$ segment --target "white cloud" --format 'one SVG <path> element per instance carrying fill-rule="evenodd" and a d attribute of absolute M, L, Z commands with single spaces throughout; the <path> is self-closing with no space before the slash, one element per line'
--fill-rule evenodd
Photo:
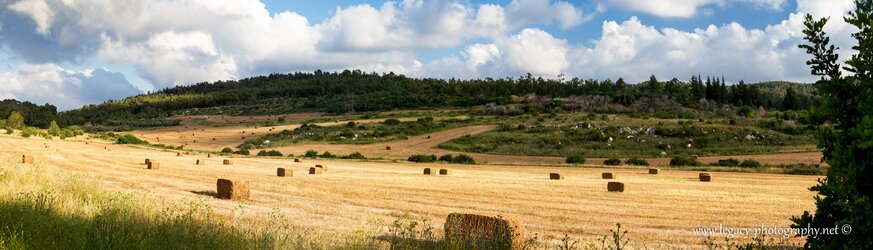
<path fill-rule="evenodd" d="M 131 85 L 122 74 L 101 69 L 78 71 L 64 69 L 52 64 L 25 64 L 14 70 L 0 73 L 0 80 L 4 85 L 4 91 L 0 92 L 0 97 L 31 101 L 38 104 L 47 103 L 55 105 L 61 110 L 66 110 L 80 107 L 86 104 L 99 103 L 107 100 L 139 94 L 140 91 Z"/>
<path fill-rule="evenodd" d="M 562 73 L 568 66 L 566 41 L 555 38 L 548 33 L 538 29 L 524 29 L 517 35 L 497 41 L 498 46 L 503 49 L 504 57 L 504 61 L 508 68 L 519 74 L 526 73 L 530 73 L 535 75 L 556 76 Z"/>
<path fill-rule="evenodd" d="M 16 3 L 9 5 L 8 8 L 18 13 L 29 17 L 36 25 L 36 32 L 46 35 L 53 19 L 53 14 L 44 0 L 23 0 Z"/>
<path fill-rule="evenodd" d="M 564 1 L 538 0 L 513 0 L 507 7 L 507 15 L 509 18 L 509 26 L 518 27 L 530 24 L 548 24 L 557 21 L 562 28 L 568 29 L 577 26 L 589 18 L 584 16 L 581 10 L 572 4 Z"/>
<path fill-rule="evenodd" d="M 736 3 L 751 4 L 758 7 L 776 10 L 780 10 L 785 4 L 786 0 L 647 0 L 643 1 L 633 0 L 606 0 L 612 5 L 621 7 L 627 9 L 664 17 L 675 17 L 686 18 L 695 16 L 699 8 L 708 5 L 716 5 L 721 6 L 736 2 Z"/>

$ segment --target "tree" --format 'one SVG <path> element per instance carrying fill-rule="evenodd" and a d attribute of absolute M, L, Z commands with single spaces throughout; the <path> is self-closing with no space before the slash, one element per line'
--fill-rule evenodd
<path fill-rule="evenodd" d="M 51 135 L 54 136 L 58 136 L 61 134 L 61 130 L 56 121 L 52 120 L 50 124 L 47 132 Z"/>
<path fill-rule="evenodd" d="M 830 234 L 807 238 L 805 247 L 817 249 L 873 249 L 873 205 L 873 129 L 873 80 L 873 13 L 873 0 L 855 0 L 855 8 L 844 20 L 859 29 L 851 36 L 856 39 L 857 45 L 852 47 L 856 52 L 846 63 L 845 71 L 854 72 L 853 76 L 842 77 L 835 46 L 829 44 L 829 38 L 823 30 L 828 18 L 813 20 L 812 15 L 807 15 L 804 22 L 806 27 L 804 31 L 806 43 L 798 46 L 814 57 L 806 63 L 811 67 L 811 73 L 821 78 L 814 84 L 823 102 L 821 106 L 816 112 L 833 124 L 833 128 L 823 128 L 819 140 L 819 145 L 823 150 L 823 160 L 830 165 L 825 179 L 820 179 L 818 184 L 809 189 L 818 193 L 816 197 L 816 210 L 811 213 L 807 211 L 799 217 L 792 218 L 795 228 L 836 228 L 843 231 L 848 224 L 852 232 L 841 231 L 834 235 Z"/>
<path fill-rule="evenodd" d="M 799 100 L 796 93 L 792 88 L 788 88 L 784 96 L 783 101 L 783 109 L 788 110 L 798 110 L 800 105 L 799 104 Z"/>
<path fill-rule="evenodd" d="M 16 111 L 12 111 L 8 118 L 7 122 L 7 126 L 8 126 L 15 129 L 22 129 L 25 125 L 24 121 L 24 117 L 18 112 Z"/>

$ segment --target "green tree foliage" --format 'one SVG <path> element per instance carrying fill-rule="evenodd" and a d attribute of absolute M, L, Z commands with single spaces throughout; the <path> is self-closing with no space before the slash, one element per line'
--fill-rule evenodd
<path fill-rule="evenodd" d="M 828 18 L 814 20 L 811 15 L 806 15 L 804 35 L 807 43 L 798 45 L 813 57 L 807 63 L 811 68 L 811 74 L 822 77 L 815 84 L 823 103 L 817 112 L 834 126 L 822 128 L 819 145 L 823 150 L 823 160 L 830 165 L 825 179 L 819 179 L 819 184 L 809 189 L 818 193 L 816 197 L 816 210 L 812 212 L 806 211 L 801 216 L 792 218 L 797 228 L 836 228 L 841 229 L 848 224 L 852 229 L 850 234 L 843 233 L 822 235 L 807 238 L 805 247 L 815 249 L 873 249 L 873 199 L 873 122 L 873 67 L 873 0 L 855 0 L 855 9 L 843 19 L 848 23 L 858 28 L 852 35 L 858 44 L 851 48 L 856 51 L 846 63 L 845 70 L 854 74 L 850 76 L 842 76 L 835 45 L 829 45 L 829 38 L 823 30 Z"/>
<path fill-rule="evenodd" d="M 629 165 L 640 166 L 648 166 L 649 164 L 646 160 L 639 158 L 630 158 L 625 161 L 625 164 Z"/>
<path fill-rule="evenodd" d="M 698 166 L 702 164 L 693 158 L 686 156 L 674 156 L 670 161 L 670 166 Z"/>
<path fill-rule="evenodd" d="M 617 158 L 610 158 L 604 161 L 604 165 L 610 166 L 614 166 L 621 165 L 621 160 Z"/>
<path fill-rule="evenodd" d="M 408 157 L 407 161 L 419 163 L 428 163 L 435 162 L 438 158 L 434 155 L 426 155 L 416 154 L 418 155 L 413 155 L 409 157 Z"/>
<path fill-rule="evenodd" d="M 257 156 L 276 156 L 280 157 L 284 155 L 280 152 L 276 150 L 263 150 L 259 152 L 258 152 Z"/>
<path fill-rule="evenodd" d="M 61 130 L 56 121 L 52 120 L 47 130 L 48 134 L 52 136 L 60 136 L 62 131 Z"/>
<path fill-rule="evenodd" d="M 144 141 L 131 134 L 125 134 L 123 135 L 117 137 L 116 142 L 118 144 L 146 144 L 148 143 Z"/>
<path fill-rule="evenodd" d="M 314 150 L 309 150 L 305 152 L 304 157 L 310 158 L 314 158 L 318 156 L 318 152 Z"/>
<path fill-rule="evenodd" d="M 7 120 L 7 126 L 11 128 L 18 129 L 23 129 L 25 125 L 24 118 L 19 112 L 15 111 L 11 111 L 11 112 Z"/>
<path fill-rule="evenodd" d="M 567 156 L 565 162 L 569 164 L 583 164 L 587 161 L 586 160 L 583 156 L 579 155 L 569 155 L 571 156 Z"/>
<path fill-rule="evenodd" d="M 5 100 L 0 100 L 0 116 L 7 117 L 14 111 L 18 113 L 22 116 L 22 124 L 43 128 L 49 126 L 50 121 L 55 120 L 57 116 L 57 108 L 48 104 L 42 105 L 38 105 L 28 102 L 21 102 L 10 99 Z M 22 127 L 17 127 L 15 128 L 19 129 Z"/>

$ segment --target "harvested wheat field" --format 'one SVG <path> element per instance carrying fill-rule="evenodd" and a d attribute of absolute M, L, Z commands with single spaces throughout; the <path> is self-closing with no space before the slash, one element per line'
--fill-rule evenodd
<path fill-rule="evenodd" d="M 348 235 L 367 228 L 368 223 L 376 219 L 389 222 L 405 213 L 426 218 L 438 229 L 450 212 L 512 216 L 518 219 L 530 233 L 537 233 L 543 242 L 558 242 L 565 234 L 595 242 L 620 223 L 627 230 L 633 246 L 655 248 L 667 246 L 696 246 L 702 244 L 703 237 L 692 233 L 691 226 L 708 226 L 758 227 L 762 225 L 786 227 L 791 223 L 788 218 L 814 208 L 813 193 L 807 190 L 818 177 L 810 176 L 737 173 L 713 173 L 713 182 L 700 182 L 696 171 L 663 170 L 657 175 L 648 175 L 646 169 L 614 169 L 615 180 L 601 180 L 603 169 L 536 166 L 499 166 L 340 161 L 309 159 L 302 163 L 294 163 L 292 158 L 278 159 L 236 158 L 232 166 L 220 165 L 221 158 L 208 159 L 206 165 L 195 165 L 196 160 L 204 157 L 195 154 L 178 157 L 174 152 L 93 142 L 25 139 L 3 135 L 0 139 L 0 158 L 17 160 L 25 153 L 34 155 L 38 163 L 95 176 L 111 188 L 121 190 L 143 190 L 170 201 L 205 199 L 222 216 L 230 216 L 242 205 L 248 213 L 263 214 L 266 221 L 274 207 L 285 213 L 289 222 L 297 226 L 331 234 Z M 239 202 L 215 199 L 216 180 L 223 178 L 249 182 L 251 199 Z M 278 167 L 304 174 L 315 164 L 330 166 L 330 171 L 319 175 L 302 174 L 284 178 L 275 176 Z M 448 176 L 427 176 L 420 173 L 425 166 L 433 169 L 450 168 L 454 171 Z M 607 192 L 607 181 L 617 181 L 625 184 L 625 192 Z M 143 162 L 145 158 L 162 163 L 160 169 L 148 170 Z M 550 172 L 560 172 L 565 178 L 560 181 L 549 180 Z M 397 151 L 403 150 L 404 146 L 396 146 Z"/>

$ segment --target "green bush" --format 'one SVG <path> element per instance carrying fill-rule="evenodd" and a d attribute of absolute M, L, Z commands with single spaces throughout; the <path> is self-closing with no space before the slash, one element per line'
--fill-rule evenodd
<path fill-rule="evenodd" d="M 366 157 L 359 152 L 355 152 L 351 154 L 344 158 L 351 159 L 366 159 Z"/>
<path fill-rule="evenodd" d="M 639 158 L 630 158 L 625 161 L 625 164 L 629 165 L 638 166 L 648 166 L 649 164 L 646 160 Z"/>
<path fill-rule="evenodd" d="M 228 149 L 227 147 L 223 149 L 222 148 L 221 153 L 226 153 L 228 154 L 233 153 L 233 149 L 229 148 Z"/>
<path fill-rule="evenodd" d="M 426 155 L 416 154 L 418 155 L 413 155 L 409 157 L 408 157 L 407 161 L 419 163 L 428 163 L 435 162 L 437 159 L 435 155 Z"/>
<path fill-rule="evenodd" d="M 116 144 L 146 144 L 148 143 L 144 141 L 131 134 L 124 134 L 122 135 L 117 137 L 116 142 Z"/>
<path fill-rule="evenodd" d="M 397 119 L 391 118 L 393 119 L 388 119 L 384 121 L 384 124 L 387 125 L 399 125 L 401 122 Z"/>
<path fill-rule="evenodd" d="M 702 164 L 693 158 L 686 156 L 676 156 L 672 158 L 670 162 L 670 166 L 698 166 Z"/>
<path fill-rule="evenodd" d="M 6 134 L 12 134 L 14 132 L 13 129 L 7 127 L 6 130 Z"/>
<path fill-rule="evenodd" d="M 617 158 L 610 158 L 604 161 L 604 165 L 613 166 L 621 165 L 621 160 Z"/>
<path fill-rule="evenodd" d="M 454 158 L 452 162 L 454 163 L 465 164 L 474 164 L 476 163 L 474 159 L 471 157 L 467 155 L 463 154 L 459 154 L 458 156 Z"/>
<path fill-rule="evenodd" d="M 579 155 L 572 155 L 567 157 L 566 158 L 566 163 L 571 164 L 583 164 L 587 161 L 586 160 L 583 156 Z"/>
<path fill-rule="evenodd" d="M 336 155 L 333 154 L 327 151 L 326 151 L 319 157 L 326 158 L 336 158 Z"/>
<path fill-rule="evenodd" d="M 276 150 L 272 150 L 266 151 L 268 150 L 263 150 L 257 153 L 258 156 L 278 156 L 280 157 L 284 155 L 280 152 Z"/>
<path fill-rule="evenodd" d="M 250 155 L 250 151 L 249 150 L 241 149 L 242 150 L 235 151 L 234 154 L 245 155 Z"/>
<path fill-rule="evenodd" d="M 738 160 L 731 158 L 728 159 L 718 160 L 718 162 L 710 164 L 711 165 L 716 166 L 735 167 L 740 165 L 740 163 Z"/>
<path fill-rule="evenodd" d="M 251 143 L 245 143 L 241 145 L 238 147 L 242 150 L 250 150 L 255 148 L 255 145 Z"/>
<path fill-rule="evenodd" d="M 441 161 L 448 162 L 452 162 L 454 161 L 454 157 L 450 154 L 445 154 L 447 155 L 440 156 L 438 160 Z"/>
<path fill-rule="evenodd" d="M 759 162 L 754 160 L 748 159 L 739 164 L 740 167 L 749 168 L 761 168 L 762 166 L 763 165 Z"/>
<path fill-rule="evenodd" d="M 318 153 L 317 151 L 313 150 L 308 150 L 304 155 L 304 157 L 310 158 L 314 158 L 317 157 Z"/>

